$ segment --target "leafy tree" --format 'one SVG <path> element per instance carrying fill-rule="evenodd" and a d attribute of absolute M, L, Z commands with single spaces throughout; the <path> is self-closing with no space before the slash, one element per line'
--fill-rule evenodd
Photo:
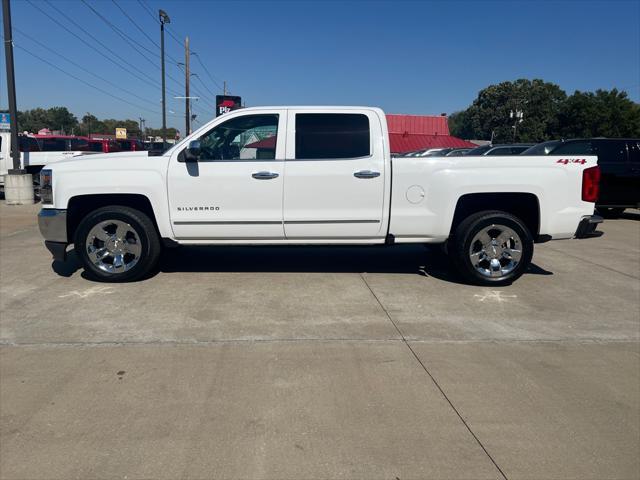
<path fill-rule="evenodd" d="M 630 100 L 625 92 L 614 89 L 610 91 L 600 90 L 593 92 L 584 92 L 576 91 L 565 102 L 559 116 L 559 135 L 565 138 L 596 137 L 600 136 L 609 137 L 640 137 L 640 105 Z"/>
<path fill-rule="evenodd" d="M 493 138 L 495 143 L 516 141 L 531 142 L 541 141 L 554 137 L 558 127 L 558 115 L 567 94 L 557 85 L 538 79 L 519 79 L 513 82 L 505 82 L 490 86 L 480 91 L 477 98 L 467 110 L 455 113 L 450 119 L 452 134 L 466 138 L 489 139 Z M 511 118 L 510 112 L 523 111 L 524 118 L 521 122 L 515 118 Z"/>
<path fill-rule="evenodd" d="M 47 110 L 47 116 L 51 126 L 47 127 L 53 130 L 58 130 L 68 134 L 78 125 L 78 119 L 65 107 L 52 107 Z"/>

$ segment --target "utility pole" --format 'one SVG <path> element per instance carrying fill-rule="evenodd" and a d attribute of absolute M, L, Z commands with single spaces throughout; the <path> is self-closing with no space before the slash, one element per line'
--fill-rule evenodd
<path fill-rule="evenodd" d="M 166 150 L 167 135 L 166 134 L 166 97 L 165 74 L 165 64 L 164 41 L 164 27 L 165 23 L 170 23 L 170 19 L 166 12 L 160 9 L 159 14 L 161 29 L 161 64 L 162 86 L 162 128 L 163 146 L 163 150 Z"/>
<path fill-rule="evenodd" d="M 189 37 L 186 37 L 185 40 L 185 119 L 186 125 L 185 132 L 185 136 L 188 136 L 191 132 L 191 127 L 190 100 L 190 58 L 189 41 Z"/>
<path fill-rule="evenodd" d="M 13 170 L 8 172 L 11 174 L 24 174 L 25 170 L 21 170 L 20 153 L 18 146 L 18 125 L 15 78 L 14 69 L 13 47 L 11 17 L 9 0 L 2 0 L 4 25 L 4 35 L 8 97 L 10 120 L 11 142 L 11 156 L 13 160 Z"/>
<path fill-rule="evenodd" d="M 34 203 L 34 194 L 32 176 L 31 174 L 27 174 L 25 170 L 21 168 L 20 153 L 18 141 L 18 126 L 16 92 L 13 50 L 12 28 L 11 23 L 10 0 L 2 0 L 5 51 L 6 69 L 10 118 L 11 155 L 13 162 L 13 169 L 8 169 L 8 173 L 5 177 L 5 203 L 8 205 L 25 205 Z"/>
<path fill-rule="evenodd" d="M 226 80 L 225 82 L 224 80 L 223 85 L 223 95 L 226 96 L 227 94 Z"/>

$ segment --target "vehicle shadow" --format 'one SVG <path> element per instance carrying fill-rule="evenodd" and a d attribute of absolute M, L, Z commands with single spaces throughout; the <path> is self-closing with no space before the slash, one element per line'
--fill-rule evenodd
<path fill-rule="evenodd" d="M 621 214 L 619 218 L 630 220 L 633 220 L 640 221 L 640 210 L 632 209 L 634 210 L 627 209 L 626 211 Z"/>
<path fill-rule="evenodd" d="M 465 284 L 456 274 L 447 256 L 443 254 L 439 246 L 409 245 L 397 245 L 392 247 L 380 246 L 242 246 L 235 247 L 225 246 L 184 246 L 169 251 L 164 255 L 159 268 L 163 273 L 184 272 L 250 272 L 377 273 L 413 274 L 434 278 L 448 282 Z M 554 274 L 532 263 L 527 273 L 538 275 L 552 275 Z"/>
<path fill-rule="evenodd" d="M 159 272 L 168 273 L 191 272 L 245 272 L 258 273 L 262 272 L 293 273 L 374 273 L 413 274 L 425 277 L 430 277 L 450 283 L 465 284 L 458 276 L 451 265 L 447 256 L 443 254 L 439 246 L 409 245 L 398 245 L 392 247 L 376 246 L 183 246 L 165 251 L 153 276 Z M 74 249 L 70 249 L 65 261 L 52 261 L 52 270 L 61 277 L 71 277 L 81 266 Z M 526 273 L 535 275 L 554 275 L 549 271 L 533 263 Z M 83 271 L 82 277 L 88 279 Z"/>
<path fill-rule="evenodd" d="M 72 249 L 67 252 L 67 257 L 65 261 L 53 260 L 51 266 L 53 271 L 60 276 L 65 277 L 70 277 L 77 271 L 81 268 L 81 266 L 74 249 Z"/>

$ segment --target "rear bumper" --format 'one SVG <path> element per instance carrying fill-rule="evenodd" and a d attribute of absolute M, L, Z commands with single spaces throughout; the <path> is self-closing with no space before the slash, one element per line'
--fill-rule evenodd
<path fill-rule="evenodd" d="M 38 215 L 38 223 L 40 231 L 45 240 L 45 245 L 52 254 L 54 259 L 64 261 L 66 257 L 66 248 L 68 244 L 67 229 L 67 210 L 51 209 L 43 208 Z"/>
<path fill-rule="evenodd" d="M 598 237 L 602 236 L 604 232 L 595 230 L 599 224 L 603 222 L 603 217 L 596 215 L 591 215 L 587 216 L 583 216 L 581 220 L 575 233 L 575 238 L 591 238 Z"/>

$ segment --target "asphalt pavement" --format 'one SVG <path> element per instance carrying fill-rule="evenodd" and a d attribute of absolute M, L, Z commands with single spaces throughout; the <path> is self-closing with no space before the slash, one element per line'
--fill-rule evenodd
<path fill-rule="evenodd" d="M 38 206 L 0 206 L 0 479 L 138 478 L 365 479 L 635 479 L 640 478 L 640 211 L 630 209 L 623 218 L 605 221 L 603 238 L 552 242 L 536 246 L 533 268 L 516 283 L 499 289 L 459 284 L 439 250 L 421 246 L 371 247 L 182 247 L 165 255 L 157 276 L 131 284 L 94 283 L 83 276 L 73 253 L 65 263 L 51 261 L 34 221 Z"/>

